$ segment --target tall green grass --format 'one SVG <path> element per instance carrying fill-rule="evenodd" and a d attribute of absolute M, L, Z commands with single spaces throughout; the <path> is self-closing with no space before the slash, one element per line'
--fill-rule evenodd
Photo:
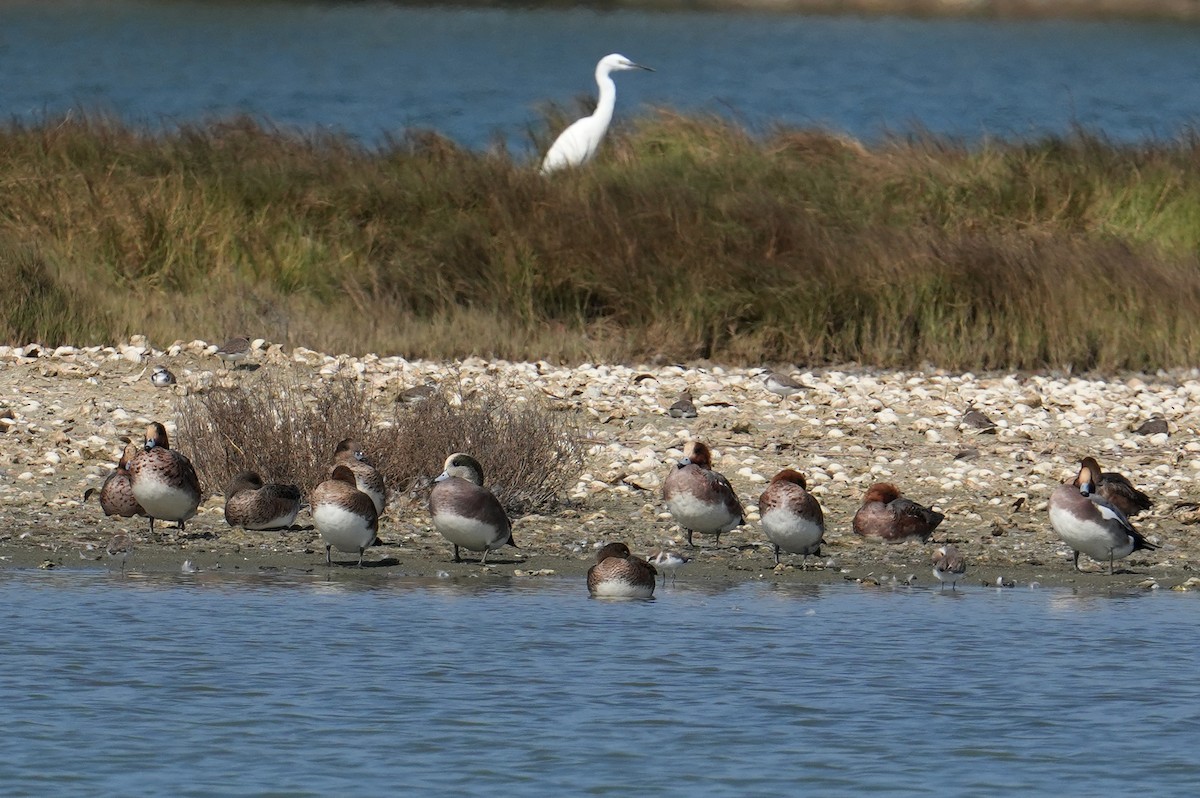
<path fill-rule="evenodd" d="M 7 341 L 84 344 L 146 332 L 158 345 L 195 337 L 217 340 L 233 330 L 328 351 L 399 353 L 409 356 L 635 360 L 653 358 L 912 366 L 927 363 L 953 368 L 1147 369 L 1194 365 L 1200 354 L 1200 137 L 1117 145 L 1083 131 L 1032 141 L 989 141 L 975 146 L 919 133 L 870 146 L 820 131 L 779 129 L 756 136 L 726 121 L 660 112 L 613 133 L 602 155 L 586 169 L 542 178 L 532 164 L 500 152 L 469 152 L 433 133 L 416 133 L 369 150 L 343 138 L 298 136 L 239 119 L 157 134 L 93 117 L 0 128 L 0 293 Z"/>

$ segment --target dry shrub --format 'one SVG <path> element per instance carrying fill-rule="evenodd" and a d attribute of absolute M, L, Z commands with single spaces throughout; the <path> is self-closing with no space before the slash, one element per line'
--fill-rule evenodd
<path fill-rule="evenodd" d="M 482 463 L 489 486 L 512 515 L 552 508 L 579 473 L 583 456 L 582 439 L 570 417 L 549 411 L 539 400 L 521 401 L 495 390 L 483 390 L 466 399 L 436 394 L 412 406 L 397 406 L 393 424 L 379 424 L 366 388 L 348 379 L 308 386 L 266 375 L 229 387 L 214 388 L 187 398 L 178 421 L 179 448 L 193 459 L 207 491 L 221 490 L 236 472 L 254 470 L 267 480 L 296 483 L 307 492 L 325 478 L 337 443 L 348 436 L 359 440 L 370 461 L 383 473 L 392 495 L 409 491 L 422 496 L 450 453 L 468 451 Z"/>

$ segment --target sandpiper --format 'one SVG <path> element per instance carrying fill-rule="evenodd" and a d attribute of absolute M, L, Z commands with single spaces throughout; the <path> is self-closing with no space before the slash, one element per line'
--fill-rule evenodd
<path fill-rule="evenodd" d="M 785 373 L 766 370 L 762 377 L 765 386 L 768 391 L 784 399 L 811 388 L 800 382 L 793 377 Z"/>
<path fill-rule="evenodd" d="M 168 387 L 176 384 L 176 377 L 171 371 L 162 366 L 155 366 L 150 379 L 152 384 L 156 387 Z"/>
<path fill-rule="evenodd" d="M 371 497 L 357 488 L 354 474 L 348 467 L 339 465 L 333 469 L 331 477 L 318 485 L 311 495 L 311 510 L 314 523 L 325 545 L 327 565 L 332 565 L 331 551 L 333 547 L 343 552 L 358 553 L 357 565 L 361 568 L 365 549 L 375 541 L 378 533 L 378 515 Z"/>
<path fill-rule="evenodd" d="M 952 544 L 948 544 L 936 550 L 933 559 L 933 575 L 940 581 L 942 591 L 946 582 L 951 584 L 952 590 L 956 590 L 956 583 L 966 572 L 966 563 L 964 559 Z"/>
<path fill-rule="evenodd" d="M 201 490 L 198 477 L 192 464 L 186 456 L 170 448 L 166 428 L 158 421 L 147 426 L 144 450 L 138 453 L 128 465 L 132 493 L 150 519 L 150 532 L 154 533 L 154 519 L 176 521 L 180 530 L 184 530 L 185 522 L 196 514 L 201 498 Z"/>
<path fill-rule="evenodd" d="M 668 415 L 673 418 L 696 418 L 698 414 L 691 394 L 689 390 L 685 390 L 680 393 L 678 398 L 668 409 Z"/>
<path fill-rule="evenodd" d="M 111 538 L 105 549 L 105 553 L 111 558 L 119 558 L 121 573 L 124 573 L 127 559 L 134 550 L 134 542 L 132 534 L 120 533 Z"/>
<path fill-rule="evenodd" d="M 855 534 L 866 537 L 877 537 L 890 542 L 900 542 L 914 538 L 925 541 L 944 518 L 942 514 L 903 497 L 898 488 L 890 483 L 875 483 L 866 492 L 863 503 L 852 520 L 852 527 Z"/>
<path fill-rule="evenodd" d="M 711 452 L 707 444 L 693 440 L 684 445 L 684 455 L 663 482 L 663 498 L 674 518 L 686 531 L 688 546 L 693 547 L 692 533 L 715 534 L 719 546 L 719 536 L 744 522 L 744 510 L 728 479 L 711 469 Z"/>
<path fill-rule="evenodd" d="M 1092 457 L 1086 457 L 1081 462 L 1079 471 L 1073 481 L 1061 485 L 1052 493 L 1049 504 L 1049 515 L 1052 526 L 1062 539 L 1073 551 L 1073 562 L 1076 571 L 1082 571 L 1079 565 L 1079 555 L 1081 551 L 1098 561 L 1109 560 L 1109 574 L 1115 573 L 1115 559 L 1126 557 L 1136 550 L 1158 548 L 1135 530 L 1124 513 L 1097 491 L 1100 467 Z"/>
<path fill-rule="evenodd" d="M 663 573 L 663 584 L 665 585 L 669 573 L 673 584 L 676 579 L 678 570 L 691 562 L 690 558 L 673 551 L 660 550 L 651 554 L 648 561 Z"/>
<path fill-rule="evenodd" d="M 215 352 L 216 356 L 228 367 L 237 368 L 250 357 L 252 350 L 251 343 L 247 337 L 237 336 L 229 339 L 219 346 Z"/>
<path fill-rule="evenodd" d="M 453 546 L 454 562 L 461 562 L 460 547 L 473 551 L 482 551 L 481 564 L 485 564 L 488 553 L 505 545 L 517 546 L 512 537 L 510 521 L 500 503 L 489 489 L 485 487 L 482 467 L 476 459 L 465 453 L 453 453 L 446 459 L 442 473 L 437 477 L 430 494 L 429 506 L 434 526 Z"/>
<path fill-rule="evenodd" d="M 601 548 L 596 554 L 596 563 L 587 571 L 587 587 L 591 595 L 604 598 L 651 598 L 655 589 L 657 572 L 653 565 L 632 555 L 627 545 L 623 543 L 610 543 Z"/>

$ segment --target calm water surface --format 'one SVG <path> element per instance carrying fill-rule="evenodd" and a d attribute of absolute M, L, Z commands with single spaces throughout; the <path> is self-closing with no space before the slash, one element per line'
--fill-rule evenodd
<path fill-rule="evenodd" d="M 595 91 L 591 73 L 598 57 L 617 50 L 659 71 L 618 75 L 620 116 L 625 119 L 647 105 L 718 113 L 760 128 L 774 123 L 824 125 L 867 138 L 917 127 L 967 137 L 1064 132 L 1077 123 L 1118 140 L 1173 136 L 1197 120 L 1200 95 L 1200 26 L 1145 23 L 935 21 L 682 12 L 421 8 L 375 3 L 5 1 L 0 6 L 0 116 L 30 120 L 79 108 L 98 109 L 157 126 L 246 112 L 300 129 L 345 131 L 371 143 L 410 127 L 433 128 L 473 148 L 501 139 L 518 151 L 529 146 L 528 131 L 540 124 L 539 108 L 551 101 L 567 104 Z"/>
<path fill-rule="evenodd" d="M 775 587 L 760 583 L 708 590 L 681 582 L 649 603 L 589 601 L 581 583 L 573 581 L 433 581 L 381 576 L 238 578 L 208 574 L 154 578 L 98 573 L 0 571 L 0 600 L 6 632 L 1 643 L 0 791 L 7 795 L 85 794 L 272 795 L 393 794 L 407 790 L 450 795 L 794 795 L 801 787 L 814 794 L 1185 794 L 1199 783 L 1200 684 L 1194 676 L 1200 645 L 1200 598 L 1190 594 L 1080 595 L 1058 590 L 963 590 Z"/>

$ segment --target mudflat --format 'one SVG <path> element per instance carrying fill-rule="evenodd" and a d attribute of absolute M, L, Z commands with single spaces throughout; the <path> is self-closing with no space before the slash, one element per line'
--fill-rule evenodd
<path fill-rule="evenodd" d="M 640 555 L 667 548 L 690 558 L 677 581 L 718 585 L 754 579 L 804 584 L 933 585 L 932 554 L 941 543 L 953 542 L 969 563 L 960 586 L 1073 586 L 1088 589 L 1191 588 L 1200 554 L 1193 527 L 1200 519 L 1195 486 L 1200 469 L 1200 375 L 1194 372 L 1092 376 L 885 371 L 856 368 L 786 369 L 804 388 L 785 399 L 767 391 L 760 369 L 703 364 L 655 365 L 513 363 L 476 358 L 449 363 L 374 356 L 330 355 L 255 341 L 252 369 L 226 370 L 205 341 L 177 342 L 161 350 L 136 337 L 116 347 L 0 347 L 0 568 L 122 568 L 104 549 L 115 533 L 132 533 L 135 549 L 124 563 L 125 572 L 315 573 L 350 579 L 395 575 L 492 579 L 581 578 L 602 543 L 621 539 Z M 160 419 L 171 429 L 183 395 L 240 380 L 255 380 L 263 371 L 285 372 L 314 392 L 333 379 L 358 379 L 384 404 L 408 387 L 433 384 L 460 390 L 487 385 L 574 416 L 590 447 L 575 485 L 553 513 L 513 519 L 517 546 L 452 563 L 450 546 L 433 528 L 421 493 L 394 496 L 381 521 L 381 544 L 369 549 L 361 572 L 350 555 L 335 554 L 332 569 L 306 510 L 291 530 L 250 533 L 225 524 L 219 486 L 205 482 L 203 464 L 197 463 L 206 498 L 184 532 L 160 522 L 151 537 L 146 519 L 109 518 L 83 493 L 99 486 L 119 455 L 123 436 L 136 440 L 147 421 Z M 1129 479 L 1156 502 L 1133 523 L 1158 548 L 1117 561 L 1117 574 L 1081 555 L 1086 574 L 1073 571 L 1070 552 L 1048 524 L 1047 501 L 1055 486 L 1073 477 L 1080 458 L 1089 454 Z M 692 550 L 661 502 L 661 485 L 689 437 L 704 440 L 714 451 L 714 469 L 728 476 L 747 510 L 747 523 L 719 538 L 697 534 Z M 807 560 L 785 554 L 779 567 L 758 523 L 757 501 L 772 474 L 787 466 L 803 472 L 824 510 L 827 529 L 822 553 Z M 853 535 L 849 523 L 868 485 L 892 481 L 909 497 L 947 516 L 928 541 L 887 544 Z M 685 388 L 693 395 L 697 418 L 672 418 L 666 411 Z M 176 374 L 177 385 L 157 388 L 149 377 L 160 364 Z M 969 422 L 968 409 L 981 411 L 994 426 Z"/>

